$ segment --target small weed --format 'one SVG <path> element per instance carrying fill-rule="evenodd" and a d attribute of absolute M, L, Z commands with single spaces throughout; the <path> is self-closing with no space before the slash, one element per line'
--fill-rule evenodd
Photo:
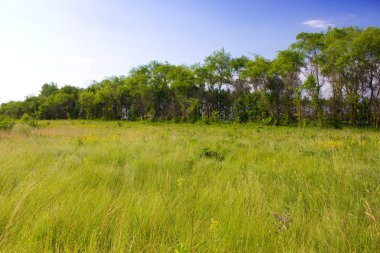
<path fill-rule="evenodd" d="M 184 185 L 185 181 L 185 179 L 183 178 L 178 178 L 176 182 L 176 184 L 178 188 L 178 189 L 182 189 Z"/>
<path fill-rule="evenodd" d="M 83 146 L 84 144 L 84 142 L 82 138 L 77 138 L 75 144 L 77 146 Z"/>
<path fill-rule="evenodd" d="M 289 213 L 286 214 L 282 216 L 280 214 L 276 213 L 274 213 L 273 216 L 275 220 L 275 222 L 274 224 L 278 232 L 284 231 L 288 229 L 290 221 L 291 221 Z"/>
<path fill-rule="evenodd" d="M 208 148 L 203 148 L 203 149 L 200 156 L 203 157 L 209 158 L 213 158 L 219 161 L 225 160 L 224 159 L 223 155 L 219 152 L 212 150 Z"/>
<path fill-rule="evenodd" d="M 217 239 L 220 235 L 220 227 L 221 229 L 220 225 L 221 225 L 219 220 L 212 218 L 210 224 L 209 229 L 211 236 L 215 239 Z"/>
<path fill-rule="evenodd" d="M 181 243 L 179 244 L 178 244 L 174 252 L 177 253 L 185 253 L 189 252 L 185 246 Z"/>

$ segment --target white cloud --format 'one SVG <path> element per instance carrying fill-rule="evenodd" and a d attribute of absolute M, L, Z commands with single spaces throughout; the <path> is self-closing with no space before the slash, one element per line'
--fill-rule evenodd
<path fill-rule="evenodd" d="M 305 25 L 309 26 L 313 28 L 326 29 L 328 27 L 335 27 L 335 24 L 331 23 L 328 22 L 330 21 L 324 20 L 320 20 L 314 19 L 316 20 L 309 20 L 302 23 L 304 25 Z"/>

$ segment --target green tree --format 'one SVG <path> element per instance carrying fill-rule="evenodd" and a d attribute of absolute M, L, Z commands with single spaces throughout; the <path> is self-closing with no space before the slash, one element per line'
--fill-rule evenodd
<path fill-rule="evenodd" d="M 250 92 L 250 88 L 246 79 L 245 78 L 244 74 L 243 74 L 249 61 L 248 57 L 244 56 L 239 57 L 231 59 L 230 61 L 230 65 L 232 73 L 232 80 L 231 80 L 234 91 L 235 96 L 238 97 L 243 96 L 249 93 Z"/>
<path fill-rule="evenodd" d="M 20 101 L 9 101 L 11 102 L 1 104 L 0 110 L 0 114 L 2 115 L 6 115 L 13 118 L 20 118 L 25 112 L 24 102 Z"/>
<path fill-rule="evenodd" d="M 198 102 L 199 107 L 199 99 L 198 101 L 199 94 L 199 90 L 196 84 L 195 79 L 195 75 L 192 69 L 183 65 L 172 67 L 172 69 L 168 72 L 167 78 L 169 79 L 169 85 L 171 90 L 172 98 L 170 112 L 176 121 L 182 119 L 186 120 L 189 106 L 191 106 L 195 98 Z"/>
<path fill-rule="evenodd" d="M 51 95 L 55 92 L 58 91 L 58 87 L 57 84 L 52 82 L 53 83 L 48 84 L 48 83 L 43 84 L 40 91 L 40 96 L 43 97 L 47 97 Z"/>
<path fill-rule="evenodd" d="M 365 84 L 362 88 L 368 95 L 368 120 L 372 120 L 375 127 L 380 129 L 380 57 L 380 28 L 374 27 L 368 27 L 354 38 L 352 41 L 350 50 L 351 56 L 361 80 L 361 82 Z M 362 97 L 361 101 L 365 101 Z"/>
<path fill-rule="evenodd" d="M 320 125 L 323 125 L 323 111 L 321 97 L 321 90 L 325 83 L 325 79 L 321 72 L 322 67 L 324 63 L 324 58 L 322 53 L 325 47 L 325 34 L 321 32 L 319 33 L 301 33 L 296 36 L 297 41 L 291 45 L 291 48 L 299 51 L 303 55 L 304 59 L 304 74 L 307 78 L 308 81 L 305 87 L 308 94 L 311 98 L 313 107 L 312 118 L 313 119 L 318 121 Z"/>
<path fill-rule="evenodd" d="M 283 51 L 279 51 L 277 57 L 273 62 L 272 67 L 278 74 L 282 81 L 284 85 L 284 93 L 283 97 L 282 102 L 284 109 L 284 123 L 289 125 L 290 121 L 292 117 L 292 112 L 295 105 L 294 103 L 297 102 L 297 108 L 296 108 L 298 115 L 298 122 L 301 123 L 302 108 L 300 102 L 300 98 L 302 90 L 301 86 L 301 82 L 299 77 L 300 73 L 300 70 L 303 65 L 303 60 L 302 56 L 299 52 L 291 50 L 285 50 Z M 296 97 L 298 98 L 296 101 Z"/>
<path fill-rule="evenodd" d="M 192 98 L 191 103 L 188 109 L 188 121 L 192 123 L 194 123 L 199 120 L 200 120 L 202 115 L 201 114 L 201 109 L 200 104 L 198 99 L 193 99 Z"/>
<path fill-rule="evenodd" d="M 229 89 L 231 84 L 231 79 L 232 75 L 230 63 L 231 59 L 231 55 L 222 48 L 221 50 L 215 52 L 211 55 L 206 57 L 204 63 L 204 67 L 208 73 L 208 85 L 210 92 L 208 98 L 215 101 L 214 107 L 219 113 L 219 119 L 225 119 L 229 112 L 224 110 L 229 106 L 224 102 L 228 102 L 223 98 L 230 93 L 226 92 L 222 92 L 222 88 Z M 218 92 L 214 92 L 215 89 Z"/>
<path fill-rule="evenodd" d="M 234 110 L 235 120 L 240 123 L 245 123 L 247 122 L 249 117 L 247 105 L 245 98 L 246 97 L 241 97 L 237 98 L 234 104 Z"/>
<path fill-rule="evenodd" d="M 253 92 L 258 92 L 261 90 L 265 90 L 265 86 L 267 85 L 268 81 L 268 72 L 270 68 L 270 61 L 266 59 L 263 57 L 256 55 L 253 60 L 249 60 L 246 64 L 246 65 L 245 69 L 241 72 L 242 79 L 243 77 L 247 83 L 252 87 Z"/>
<path fill-rule="evenodd" d="M 251 88 L 253 94 L 248 97 L 249 112 L 251 119 L 259 120 L 263 120 L 267 118 L 271 121 L 277 115 L 272 108 L 278 108 L 272 105 L 275 97 L 275 91 L 271 89 L 274 88 L 272 77 L 270 72 L 272 68 L 272 62 L 260 56 L 256 55 L 253 60 L 249 60 L 246 65 L 246 68 L 242 71 L 241 75 L 249 85 Z"/>
<path fill-rule="evenodd" d="M 95 94 L 89 89 L 82 91 L 79 98 L 79 102 L 82 114 L 84 114 L 84 117 L 87 119 L 93 119 L 95 116 Z"/>

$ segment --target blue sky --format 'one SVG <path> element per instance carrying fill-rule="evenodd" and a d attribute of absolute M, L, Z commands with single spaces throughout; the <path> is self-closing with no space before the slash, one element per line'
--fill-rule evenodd
<path fill-rule="evenodd" d="M 323 30 L 328 25 L 341 27 L 350 25 L 362 27 L 373 26 L 380 26 L 380 1 L 272 1 L 264 1 L 180 0 L 141 0 L 137 1 L 119 0 L 0 0 L 0 103 L 12 100 L 21 100 L 30 95 L 37 95 L 42 84 L 48 82 L 56 82 L 60 86 L 67 84 L 85 87 L 92 81 L 115 75 L 126 75 L 131 68 L 148 62 L 152 60 L 167 61 L 174 64 L 191 64 L 203 61 L 204 57 L 223 47 L 234 56 L 258 54 L 268 58 L 275 57 L 276 51 L 284 49 L 292 43 L 299 32 L 307 31 L 314 32 Z"/>

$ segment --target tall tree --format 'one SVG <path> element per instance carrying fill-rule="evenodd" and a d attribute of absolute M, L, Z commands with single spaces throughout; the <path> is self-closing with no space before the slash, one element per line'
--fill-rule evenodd
<path fill-rule="evenodd" d="M 215 52 L 211 55 L 206 57 L 204 65 L 205 69 L 209 72 L 209 78 L 208 82 L 211 89 L 208 93 L 211 95 L 211 99 L 215 98 L 216 102 L 216 109 L 219 114 L 219 119 L 225 119 L 229 113 L 228 112 L 228 99 L 226 102 L 225 97 L 228 96 L 229 92 L 223 92 L 222 89 L 223 87 L 228 90 L 231 84 L 231 78 L 232 74 L 230 65 L 231 57 L 230 53 L 227 53 L 223 48 L 220 50 Z"/>
<path fill-rule="evenodd" d="M 284 95 L 282 101 L 284 108 L 284 123 L 289 125 L 292 117 L 292 112 L 295 101 L 297 104 L 297 110 L 298 119 L 299 125 L 301 122 L 302 115 L 301 98 L 300 100 L 302 90 L 300 78 L 299 79 L 300 70 L 303 65 L 303 60 L 302 56 L 299 52 L 291 50 L 286 50 L 282 51 L 279 51 L 277 57 L 273 62 L 272 66 L 281 78 L 284 85 Z"/>
<path fill-rule="evenodd" d="M 91 119 L 95 118 L 96 114 L 95 101 L 95 93 L 90 90 L 92 89 L 87 89 L 80 93 L 79 102 L 81 110 L 81 114 L 83 118 L 83 116 L 87 119 Z"/>
<path fill-rule="evenodd" d="M 351 56 L 359 74 L 361 75 L 361 80 L 365 85 L 366 90 L 361 94 L 368 95 L 369 99 L 368 120 L 372 120 L 376 128 L 380 128 L 380 28 L 373 27 L 369 27 L 353 39 L 350 52 Z"/>
<path fill-rule="evenodd" d="M 249 93 L 250 92 L 250 88 L 246 79 L 245 78 L 244 74 L 243 74 L 249 61 L 248 57 L 244 56 L 239 57 L 231 59 L 230 64 L 232 74 L 231 77 L 231 83 L 233 87 L 235 95 L 236 96 L 243 96 Z"/>
<path fill-rule="evenodd" d="M 45 97 L 47 97 L 51 95 L 56 91 L 58 90 L 58 88 L 57 84 L 52 82 L 53 83 L 48 84 L 48 83 L 43 84 L 43 86 L 41 88 L 40 92 L 40 96 Z"/>
<path fill-rule="evenodd" d="M 249 60 L 246 65 L 246 67 L 241 73 L 242 78 L 244 79 L 252 93 L 248 94 L 246 102 L 248 107 L 247 109 L 249 113 L 251 119 L 263 119 L 269 117 L 269 97 L 267 92 L 268 90 L 270 80 L 270 76 L 269 72 L 271 68 L 271 62 L 263 57 L 256 55 L 253 60 Z"/>
<path fill-rule="evenodd" d="M 308 94 L 311 98 L 313 109 L 312 115 L 312 119 L 318 120 L 320 124 L 323 124 L 323 111 L 321 97 L 321 90 L 325 83 L 325 79 L 321 72 L 322 67 L 324 63 L 324 59 L 322 53 L 325 47 L 325 34 L 321 32 L 322 33 L 301 33 L 296 36 L 297 41 L 291 45 L 291 48 L 299 51 L 303 55 L 304 59 L 304 75 L 307 79 L 305 87 Z"/>
<path fill-rule="evenodd" d="M 257 92 L 261 90 L 264 90 L 266 85 L 267 85 L 268 79 L 268 73 L 270 66 L 270 61 L 261 56 L 255 55 L 254 59 L 247 62 L 245 68 L 241 73 L 242 78 L 244 78 L 246 82 L 250 85 L 253 92 Z"/>

